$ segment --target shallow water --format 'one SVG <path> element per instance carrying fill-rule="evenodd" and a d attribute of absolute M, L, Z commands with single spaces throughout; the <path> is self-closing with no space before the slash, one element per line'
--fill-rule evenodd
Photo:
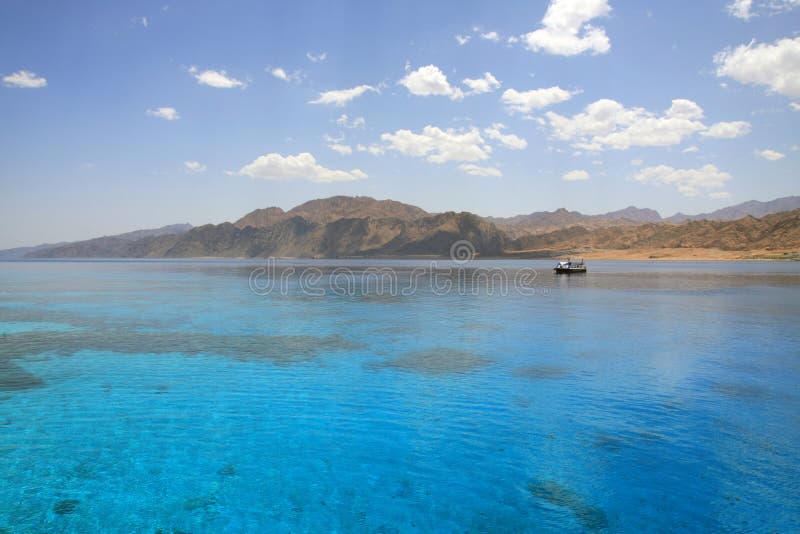
<path fill-rule="evenodd" d="M 526 293 L 460 282 L 460 266 L 439 262 L 435 270 L 458 267 L 437 281 L 453 283 L 450 292 L 426 283 L 430 261 L 344 261 L 280 262 L 275 275 L 310 266 L 319 270 L 323 293 L 305 290 L 297 277 L 288 277 L 285 290 L 259 296 L 249 288 L 253 263 L 225 261 L 79 262 L 0 262 L 0 532 L 174 531 L 399 532 L 569 531 L 794 531 L 800 522 L 800 265 L 795 263 L 592 262 L 587 276 L 554 277 L 550 262 L 486 261 L 463 268 L 467 280 L 479 269 L 500 268 L 511 281 L 521 268 L 538 270 Z M 403 288 L 417 266 L 428 269 L 413 291 L 381 291 L 362 275 L 368 266 L 392 268 Z M 346 266 L 354 275 L 352 291 L 341 293 L 327 285 Z"/>

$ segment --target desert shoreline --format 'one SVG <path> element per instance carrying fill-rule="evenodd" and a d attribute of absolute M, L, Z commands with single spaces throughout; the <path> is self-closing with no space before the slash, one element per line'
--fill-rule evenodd
<path fill-rule="evenodd" d="M 688 248 L 656 248 L 652 249 L 602 249 L 578 251 L 540 250 L 509 251 L 501 255 L 475 255 L 475 261 L 499 260 L 553 260 L 579 257 L 587 260 L 630 261 L 713 261 L 738 262 L 783 262 L 800 261 L 800 251 L 792 250 L 758 250 L 736 251 L 716 249 Z M 267 258 L 261 257 L 194 256 L 190 257 L 161 258 L 117 257 L 73 257 L 51 258 L 0 258 L 0 262 L 80 262 L 149 261 L 158 262 L 181 261 L 262 261 Z M 448 260 L 448 256 L 428 255 L 376 255 L 374 256 L 345 256 L 326 258 L 318 258 L 287 256 L 271 257 L 276 260 L 291 261 L 360 260 Z"/>

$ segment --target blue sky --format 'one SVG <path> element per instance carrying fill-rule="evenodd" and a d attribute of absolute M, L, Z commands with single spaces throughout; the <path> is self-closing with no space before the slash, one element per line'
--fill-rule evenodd
<path fill-rule="evenodd" d="M 799 194 L 798 163 L 800 139 L 800 0 L 641 1 L 581 0 L 482 2 L 164 2 L 50 2 L 4 1 L 0 7 L 0 227 L 0 247 L 79 239 L 180 222 L 199 224 L 234 220 L 255 208 L 276 205 L 287 209 L 306 200 L 340 194 L 394 198 L 432 211 L 459 210 L 499 216 L 565 207 L 595 214 L 632 205 L 657 209 L 664 215 L 706 211 L 743 201 Z"/>

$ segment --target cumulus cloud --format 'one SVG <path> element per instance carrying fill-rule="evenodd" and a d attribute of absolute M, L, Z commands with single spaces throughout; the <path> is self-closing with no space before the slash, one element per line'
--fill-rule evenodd
<path fill-rule="evenodd" d="M 155 117 L 163 119 L 168 121 L 172 121 L 177 120 L 179 116 L 175 108 L 171 107 L 158 107 L 160 108 L 146 110 L 146 115 Z"/>
<path fill-rule="evenodd" d="M 325 60 L 327 56 L 326 52 L 322 52 L 318 54 L 312 54 L 311 52 L 307 52 L 306 55 L 307 59 L 313 63 L 317 63 L 325 61 Z"/>
<path fill-rule="evenodd" d="M 198 67 L 190 66 L 189 71 L 201 85 L 205 85 L 217 88 L 235 88 L 237 87 L 243 88 L 247 85 L 238 79 L 228 76 L 225 70 L 218 71 L 210 70 L 199 71 Z"/>
<path fill-rule="evenodd" d="M 716 73 L 717 77 L 728 77 L 744 84 L 763 85 L 768 87 L 769 91 L 794 98 L 800 97 L 800 36 L 793 39 L 788 38 L 780 39 L 771 44 L 762 43 L 757 45 L 753 39 L 749 44 L 723 50 L 714 56 L 714 61 L 717 66 Z"/>
<path fill-rule="evenodd" d="M 557 86 L 551 87 L 520 92 L 514 89 L 507 89 L 502 95 L 501 100 L 506 106 L 509 112 L 528 113 L 532 111 L 544 108 L 568 100 L 578 93 L 565 90 Z"/>
<path fill-rule="evenodd" d="M 689 153 L 698 152 L 699 150 L 699 148 L 697 146 L 693 145 L 682 150 L 682 153 Z"/>
<path fill-rule="evenodd" d="M 641 159 L 633 159 L 635 160 L 631 160 L 630 163 L 633 166 L 640 166 L 645 162 Z"/>
<path fill-rule="evenodd" d="M 762 150 L 756 150 L 755 153 L 758 156 L 764 159 L 771 161 L 776 161 L 784 158 L 785 154 L 769 149 Z"/>
<path fill-rule="evenodd" d="M 186 170 L 191 173 L 198 173 L 203 172 L 207 170 L 207 166 L 199 162 L 195 161 L 187 161 L 183 164 Z"/>
<path fill-rule="evenodd" d="M 795 111 L 800 111 L 800 103 L 796 102 L 791 102 L 790 105 L 791 109 Z"/>
<path fill-rule="evenodd" d="M 586 180 L 590 179 L 590 175 L 587 171 L 583 170 L 574 170 L 566 173 L 561 176 L 562 180 L 567 181 L 577 181 Z"/>
<path fill-rule="evenodd" d="M 446 76 L 437 66 L 431 64 L 410 72 L 397 83 L 406 87 L 412 94 L 422 96 L 446 96 L 453 100 L 459 100 L 465 95 L 461 89 L 450 85 Z"/>
<path fill-rule="evenodd" d="M 462 83 L 470 89 L 469 94 L 479 94 L 492 92 L 501 87 L 501 83 L 489 72 L 485 72 L 482 78 L 472 79 L 468 78 L 463 80 Z"/>
<path fill-rule="evenodd" d="M 454 37 L 458 44 L 462 46 L 466 44 L 470 41 L 471 37 L 472 36 L 466 35 L 455 35 Z"/>
<path fill-rule="evenodd" d="M 643 169 L 632 177 L 636 182 L 647 184 L 666 185 L 674 187 L 683 195 L 689 197 L 696 196 L 700 193 L 715 189 L 721 189 L 732 176 L 721 171 L 714 165 L 708 164 L 696 169 L 677 169 L 664 165 L 650 167 Z"/>
<path fill-rule="evenodd" d="M 740 137 L 749 133 L 751 129 L 751 125 L 749 122 L 741 121 L 734 121 L 730 122 L 720 122 L 712 125 L 706 130 L 699 134 L 706 137 L 719 138 L 735 138 Z"/>
<path fill-rule="evenodd" d="M 327 91 L 320 93 L 318 98 L 309 102 L 312 104 L 327 104 L 342 107 L 352 100 L 362 95 L 367 92 L 379 92 L 377 88 L 369 85 L 361 85 L 348 89 Z"/>
<path fill-rule="evenodd" d="M 638 107 L 628 108 L 613 100 L 602 99 L 587 105 L 583 112 L 570 117 L 563 116 L 552 112 L 547 112 L 546 116 L 552 129 L 552 136 L 559 140 L 571 142 L 574 147 L 592 151 L 611 149 L 624 150 L 634 146 L 672 146 L 680 143 L 696 133 L 703 132 L 710 137 L 734 137 L 745 134 L 749 129 L 749 122 L 718 123 L 710 128 L 701 121 L 704 114 L 702 108 L 690 100 L 678 99 L 672 101 L 670 108 L 659 114 Z"/>
<path fill-rule="evenodd" d="M 302 79 L 302 72 L 296 69 L 293 73 L 288 73 L 284 68 L 280 67 L 276 67 L 274 68 L 268 69 L 269 73 L 274 77 L 283 81 L 288 82 L 299 83 Z"/>
<path fill-rule="evenodd" d="M 350 171 L 332 170 L 318 164 L 312 154 L 304 152 L 296 155 L 283 156 L 277 153 L 271 153 L 259 157 L 251 163 L 241 168 L 236 174 L 244 175 L 254 178 L 269 180 L 291 180 L 298 179 L 321 183 L 326 183 L 364 179 L 368 176 L 358 168 Z"/>
<path fill-rule="evenodd" d="M 34 72 L 26 70 L 20 70 L 3 77 L 3 81 L 6 87 L 19 88 L 41 88 L 47 86 L 47 81 L 44 77 L 38 76 Z"/>
<path fill-rule="evenodd" d="M 360 128 L 364 128 L 366 123 L 364 117 L 359 116 L 359 117 L 350 118 L 347 114 L 342 114 L 336 121 L 337 125 L 344 128 L 353 129 Z"/>
<path fill-rule="evenodd" d="M 527 148 L 527 141 L 513 134 L 503 134 L 501 130 L 506 129 L 505 125 L 498 123 L 494 123 L 491 127 L 484 129 L 484 132 L 488 138 L 498 141 L 505 147 L 514 150 L 521 150 Z"/>
<path fill-rule="evenodd" d="M 480 33 L 480 38 L 486 40 L 488 40 L 494 42 L 499 42 L 501 38 L 497 31 L 488 31 L 490 32 Z"/>
<path fill-rule="evenodd" d="M 470 175 L 476 176 L 495 177 L 502 177 L 502 172 L 498 169 L 494 167 L 486 166 L 481 166 L 473 164 L 461 164 L 458 168 L 464 172 Z"/>
<path fill-rule="evenodd" d="M 606 53 L 611 49 L 610 41 L 603 28 L 594 26 L 588 22 L 596 18 L 608 16 L 612 10 L 607 0 L 552 0 L 549 5 L 542 21 L 542 28 L 524 35 L 523 39 L 528 49 L 532 51 L 543 51 L 552 55 L 572 56 L 588 52 L 594 55 Z"/>
<path fill-rule="evenodd" d="M 474 128 L 459 131 L 453 129 L 441 130 L 440 128 L 429 125 L 424 127 L 421 133 L 415 133 L 408 130 L 402 129 L 395 132 L 382 134 L 381 139 L 385 144 L 385 148 L 413 157 L 424 157 L 429 161 L 435 163 L 443 163 L 452 161 L 471 162 L 487 160 L 492 149 L 485 142 L 478 129 Z"/>

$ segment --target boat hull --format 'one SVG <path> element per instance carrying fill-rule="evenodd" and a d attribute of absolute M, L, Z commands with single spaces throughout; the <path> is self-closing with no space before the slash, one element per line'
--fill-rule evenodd
<path fill-rule="evenodd" d="M 560 268 L 556 267 L 553 271 L 557 274 L 579 274 L 588 272 L 586 268 Z"/>

